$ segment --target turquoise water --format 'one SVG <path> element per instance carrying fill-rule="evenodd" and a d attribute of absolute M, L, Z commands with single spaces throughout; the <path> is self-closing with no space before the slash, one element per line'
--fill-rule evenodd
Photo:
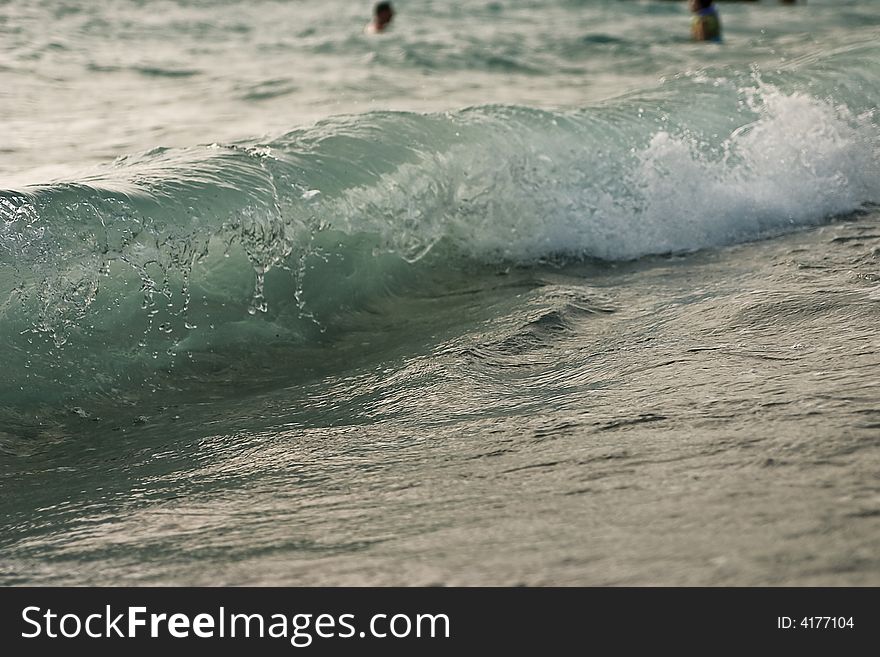
<path fill-rule="evenodd" d="M 59 2 L 0 3 L 0 110 L 5 118 L 0 149 L 0 435 L 0 583 L 153 584 L 877 584 L 877 341 L 880 174 L 880 2 L 721 3 L 724 45 L 690 43 L 687 6 L 672 1 L 401 2 L 390 34 L 364 36 L 369 2 Z"/>

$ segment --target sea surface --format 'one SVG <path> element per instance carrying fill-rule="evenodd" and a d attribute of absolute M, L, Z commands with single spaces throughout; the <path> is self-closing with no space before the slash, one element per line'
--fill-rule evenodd
<path fill-rule="evenodd" d="M 393 30 L 377 37 L 363 34 L 372 3 L 349 0 L 0 0 L 0 584 L 153 585 L 319 584 L 486 585 L 880 585 L 880 0 L 816 0 L 788 7 L 771 0 L 719 3 L 724 43 L 691 43 L 686 3 L 667 0 L 398 0 Z"/>

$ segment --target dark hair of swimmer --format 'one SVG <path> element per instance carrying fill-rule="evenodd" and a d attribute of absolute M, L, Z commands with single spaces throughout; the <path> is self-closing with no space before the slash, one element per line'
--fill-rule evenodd
<path fill-rule="evenodd" d="M 393 14 L 393 10 L 390 2 L 378 2 L 374 8 L 374 15 L 377 17 L 388 16 L 388 21 L 390 18 Z"/>

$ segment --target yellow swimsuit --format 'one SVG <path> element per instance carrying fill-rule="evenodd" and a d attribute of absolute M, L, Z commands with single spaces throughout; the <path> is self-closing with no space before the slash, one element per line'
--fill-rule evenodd
<path fill-rule="evenodd" d="M 719 17 L 714 7 L 709 7 L 698 12 L 692 19 L 692 32 L 694 39 L 700 40 L 701 32 L 705 40 L 719 42 L 721 41 L 721 27 Z M 702 30 L 699 29 L 702 25 Z"/>

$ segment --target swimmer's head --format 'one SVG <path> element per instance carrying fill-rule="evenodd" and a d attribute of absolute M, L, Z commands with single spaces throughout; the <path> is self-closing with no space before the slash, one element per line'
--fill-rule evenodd
<path fill-rule="evenodd" d="M 378 2 L 374 8 L 374 22 L 377 28 L 381 30 L 393 20 L 394 12 L 390 2 Z"/>
<path fill-rule="evenodd" d="M 709 8 L 713 4 L 713 0 L 690 0 L 690 11 L 695 12 L 705 9 Z"/>

